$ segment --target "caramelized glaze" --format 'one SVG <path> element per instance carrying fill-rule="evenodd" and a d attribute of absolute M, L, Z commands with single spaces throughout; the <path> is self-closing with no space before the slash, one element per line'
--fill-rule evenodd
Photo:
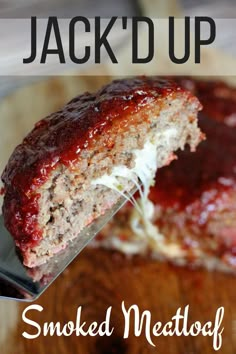
<path fill-rule="evenodd" d="M 188 149 L 181 151 L 177 154 L 178 159 L 169 166 L 158 171 L 156 177 L 156 184 L 152 189 L 150 195 L 150 199 L 156 204 L 166 208 L 170 207 L 176 210 L 183 210 L 192 217 L 192 222 L 203 226 L 207 221 L 212 213 L 224 203 L 224 193 L 236 188 L 236 89 L 232 89 L 224 83 L 220 82 L 213 82 L 195 81 L 187 78 L 179 81 L 183 86 L 191 90 L 199 99 L 203 106 L 203 110 L 200 114 L 199 119 L 199 125 L 201 129 L 206 135 L 206 140 L 200 143 L 195 153 L 191 153 Z"/>

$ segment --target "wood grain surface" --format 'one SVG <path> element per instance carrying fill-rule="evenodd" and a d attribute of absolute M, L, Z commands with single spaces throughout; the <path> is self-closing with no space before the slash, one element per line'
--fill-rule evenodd
<path fill-rule="evenodd" d="M 138 339 L 131 334 L 128 339 L 123 339 L 124 319 L 121 308 L 122 300 L 128 307 L 136 303 L 142 311 L 147 309 L 151 311 L 153 324 L 158 321 L 165 323 L 169 321 L 179 307 L 183 309 L 186 305 L 190 306 L 189 323 L 200 321 L 204 323 L 214 319 L 217 308 L 224 305 L 225 311 L 224 319 L 223 346 L 219 352 L 226 354 L 236 354 L 236 300 L 235 277 L 224 274 L 178 268 L 139 257 L 130 260 L 117 253 L 112 253 L 104 250 L 86 249 L 41 297 L 36 303 L 44 307 L 43 312 L 32 312 L 29 317 L 38 322 L 41 326 L 46 322 L 55 322 L 60 321 L 63 325 L 69 321 L 75 321 L 77 308 L 82 305 L 82 320 L 89 324 L 94 321 L 102 322 L 105 318 L 106 310 L 112 305 L 111 324 L 115 329 L 111 337 L 77 337 L 73 335 L 69 337 L 43 336 L 33 340 L 23 338 L 22 333 L 26 331 L 33 333 L 33 328 L 23 322 L 22 317 L 22 312 L 29 304 L 21 304 L 10 301 L 0 300 L 0 354 L 110 354 L 114 353 L 125 354 L 153 353 L 170 354 L 207 354 L 214 353 L 212 345 L 212 338 L 200 336 L 196 337 L 160 337 L 154 338 L 155 348 L 147 343 L 144 333 Z M 14 147 L 31 128 L 34 122 L 45 115 L 59 108 L 74 95 L 87 90 L 94 90 L 112 78 L 105 76 L 103 77 L 69 77 L 57 78 L 31 86 L 17 92 L 0 103 L 0 170 L 2 169 Z"/>
<path fill-rule="evenodd" d="M 11 347 L 3 354 L 23 354 L 27 353 L 42 354 L 67 354 L 71 353 L 94 354 L 128 353 L 133 354 L 149 353 L 178 354 L 207 354 L 214 353 L 212 346 L 212 338 L 200 336 L 196 337 L 160 337 L 154 338 L 155 348 L 148 344 L 144 333 L 138 338 L 130 335 L 128 339 L 123 339 L 124 319 L 121 309 L 121 304 L 124 300 L 127 307 L 137 304 L 142 311 L 146 309 L 151 311 L 153 318 L 152 323 L 159 321 L 165 323 L 169 321 L 179 307 L 190 306 L 190 323 L 198 320 L 203 323 L 214 319 L 216 309 L 221 306 L 225 308 L 223 340 L 223 345 L 220 353 L 232 354 L 236 352 L 236 340 L 234 334 L 234 322 L 236 318 L 236 302 L 235 277 L 218 273 L 210 273 L 200 270 L 190 270 L 156 262 L 138 257 L 130 260 L 119 254 L 103 250 L 88 249 L 83 252 L 42 296 L 36 303 L 44 307 L 44 312 L 32 311 L 28 316 L 42 326 L 44 322 L 59 321 L 63 324 L 69 321 L 75 321 L 77 306 L 82 306 L 82 320 L 89 324 L 96 320 L 100 324 L 105 318 L 106 310 L 112 305 L 111 324 L 115 329 L 111 337 L 76 337 L 73 333 L 72 337 L 42 336 L 33 340 L 23 338 L 21 334 L 25 331 L 31 334 L 35 333 L 34 329 L 22 321 L 21 317 L 22 311 L 29 305 L 23 304 L 18 305 L 18 319 L 15 325 L 15 329 L 11 331 L 10 339 Z M 1 318 L 1 327 L 5 320 Z M 12 306 L 13 302 L 7 305 Z"/>

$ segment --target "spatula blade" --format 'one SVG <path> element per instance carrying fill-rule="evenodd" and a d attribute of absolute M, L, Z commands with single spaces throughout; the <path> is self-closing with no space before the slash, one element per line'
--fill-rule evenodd
<path fill-rule="evenodd" d="M 105 225 L 112 217 L 123 205 L 127 200 L 121 196 L 118 202 L 102 216 L 97 219 L 90 225 L 82 230 L 76 239 L 69 243 L 66 249 L 57 254 L 49 261 L 40 267 L 30 268 L 25 267 L 22 263 L 19 256 L 13 239 L 5 227 L 2 215 L 0 217 L 0 297 L 22 301 L 32 301 L 38 298 L 43 293 L 74 259 Z"/>

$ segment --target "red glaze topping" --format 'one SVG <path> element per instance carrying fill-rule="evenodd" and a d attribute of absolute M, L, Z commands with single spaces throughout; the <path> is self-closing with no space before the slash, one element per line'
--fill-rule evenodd
<path fill-rule="evenodd" d="M 225 197 L 223 192 L 236 189 L 236 89 L 231 88 L 224 83 L 220 82 L 214 82 L 194 81 L 190 79 L 179 80 L 183 86 L 192 90 L 203 104 L 203 110 L 199 118 L 199 125 L 201 129 L 206 135 L 207 139 L 199 144 L 196 153 L 191 153 L 186 150 L 178 153 L 178 160 L 158 171 L 156 178 L 156 186 L 151 190 L 150 197 L 153 202 L 166 208 L 169 207 L 179 210 L 183 210 L 191 216 L 192 221 L 204 226 L 212 212 L 221 207 Z"/>
<path fill-rule="evenodd" d="M 145 77 L 133 79 L 118 80 L 106 86 L 96 93 L 86 93 L 73 99 L 60 111 L 54 113 L 37 123 L 34 129 L 14 151 L 2 176 L 6 191 L 4 201 L 3 210 L 5 225 L 16 240 L 16 244 L 23 250 L 39 243 L 42 237 L 42 231 L 38 229 L 37 222 L 39 193 L 37 195 L 37 188 L 45 182 L 52 170 L 56 168 L 59 163 L 71 166 L 79 159 L 80 151 L 95 141 L 100 134 L 107 133 L 115 120 L 119 120 L 123 126 L 129 123 L 134 114 L 154 100 L 162 99 L 177 92 L 183 92 L 190 98 L 194 98 L 190 93 L 171 81 Z"/>

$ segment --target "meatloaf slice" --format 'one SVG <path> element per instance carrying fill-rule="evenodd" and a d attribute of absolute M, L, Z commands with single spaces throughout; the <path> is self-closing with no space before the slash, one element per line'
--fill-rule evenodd
<path fill-rule="evenodd" d="M 115 81 L 104 87 L 95 93 L 86 93 L 75 98 L 59 111 L 38 122 L 34 128 L 14 151 L 2 176 L 5 189 L 3 212 L 6 227 L 15 239 L 16 244 L 21 251 L 25 266 L 32 267 L 44 263 L 47 259 L 67 245 L 68 241 L 78 236 L 82 229 L 114 205 L 122 195 L 127 194 L 140 179 L 144 185 L 143 196 L 148 193 L 148 188 L 154 177 L 156 168 L 167 164 L 174 158 L 173 151 L 183 149 L 186 143 L 194 150 L 202 136 L 197 124 L 197 114 L 201 107 L 199 101 L 189 92 L 171 81 L 143 77 Z"/>
<path fill-rule="evenodd" d="M 155 184 L 150 191 L 149 198 L 155 208 L 152 221 L 160 235 L 159 239 L 154 241 L 152 237 L 145 237 L 137 227 L 136 212 L 128 202 L 124 207 L 102 231 L 96 239 L 96 245 L 118 249 L 126 254 L 143 253 L 150 253 L 155 257 L 168 260 L 181 265 L 202 266 L 212 269 L 217 269 L 236 273 L 236 89 L 220 81 L 210 81 L 196 80 L 189 78 L 179 78 L 178 82 L 184 87 L 192 91 L 199 99 L 203 105 L 203 109 L 199 116 L 199 126 L 206 136 L 206 140 L 200 143 L 196 152 L 192 154 L 188 149 L 176 152 L 178 159 L 170 165 L 157 171 Z"/>

